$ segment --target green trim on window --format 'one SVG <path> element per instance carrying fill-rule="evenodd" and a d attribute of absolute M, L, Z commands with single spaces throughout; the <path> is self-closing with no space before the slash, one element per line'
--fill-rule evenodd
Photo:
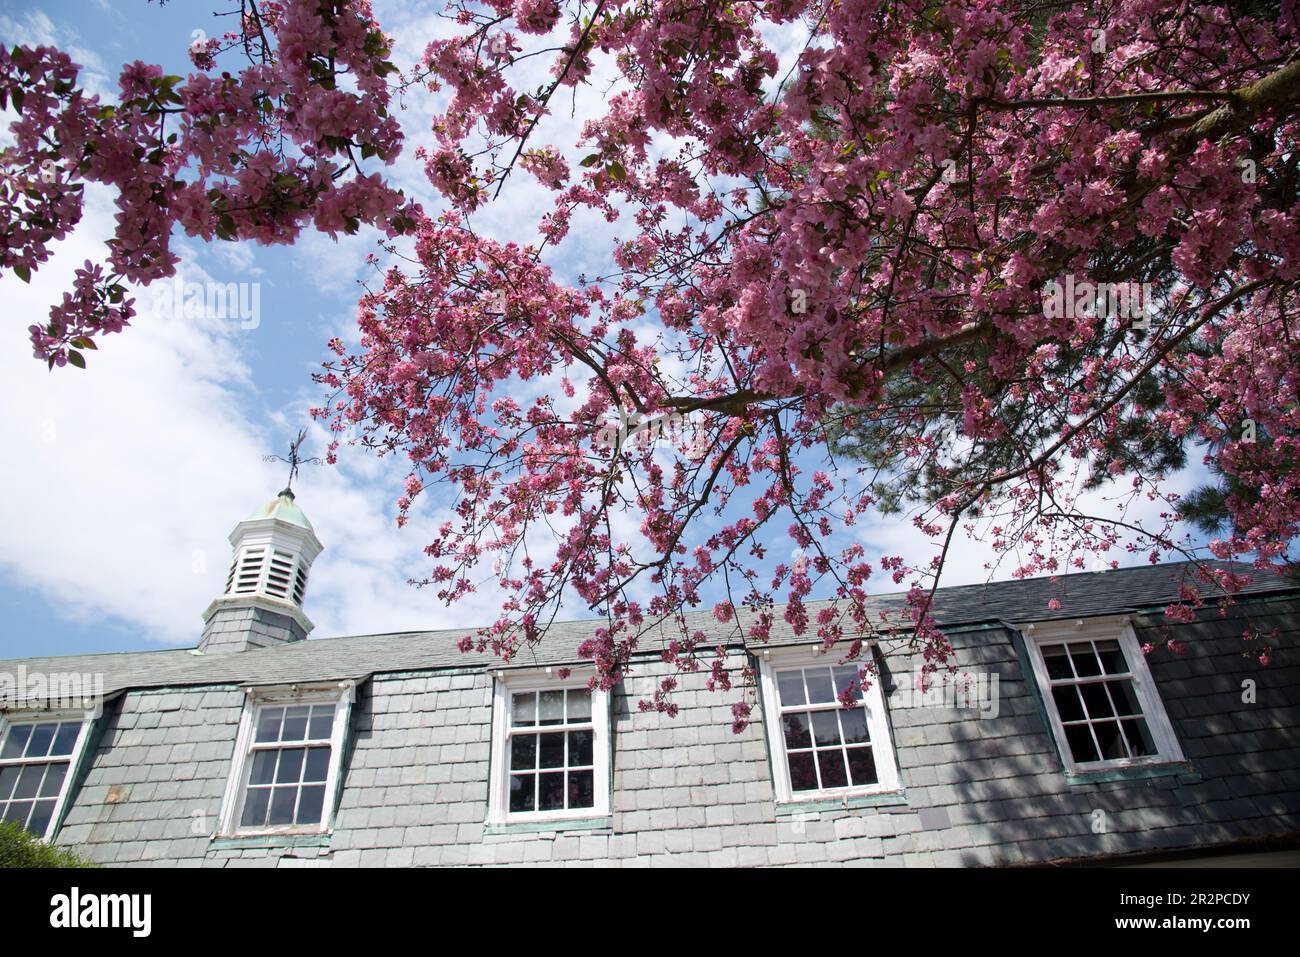
<path fill-rule="evenodd" d="M 1029 688 L 1036 703 L 1038 714 L 1043 725 L 1043 730 L 1051 744 L 1061 769 L 1064 773 L 1066 760 L 1053 728 L 1050 714 L 1047 708 L 1043 692 L 1039 685 L 1031 654 L 1025 637 L 1022 631 L 1008 623 L 1003 624 L 1011 636 L 1011 641 L 1023 680 Z"/>
<path fill-rule="evenodd" d="M 332 840 L 332 833 L 300 834 L 255 835 L 228 837 L 213 837 L 208 850 L 235 850 L 261 848 L 329 847 Z"/>
<path fill-rule="evenodd" d="M 613 815 L 599 817 L 589 818 L 559 819 L 551 821 L 527 821 L 485 825 L 484 836 L 493 836 L 554 831 L 613 829 Z"/>
<path fill-rule="evenodd" d="M 110 705 L 116 705 L 116 701 L 119 696 L 115 695 L 100 702 L 98 713 L 92 717 L 87 718 L 90 724 L 86 731 L 86 738 L 75 767 L 70 767 L 68 772 L 71 776 L 66 797 L 59 811 L 58 817 L 49 834 L 50 843 L 56 842 L 69 814 L 73 808 L 91 768 L 108 723 L 108 714 Z"/>
<path fill-rule="evenodd" d="M 1141 765 L 1125 767 L 1099 769 L 1092 771 L 1065 772 L 1065 776 L 1068 784 L 1076 786 L 1098 783 L 1137 781 L 1179 775 L 1188 775 L 1188 780 L 1182 783 L 1197 783 L 1202 779 L 1191 762 L 1172 763 Z"/>
<path fill-rule="evenodd" d="M 781 802 L 776 804 L 775 813 L 778 818 L 793 816 L 804 813 L 816 813 L 859 808 L 901 806 L 909 806 L 905 791 L 900 790 L 873 794 L 849 796 L 839 799 Z"/>
<path fill-rule="evenodd" d="M 358 707 L 361 701 L 363 684 L 368 684 L 370 679 L 355 683 L 350 690 L 352 698 L 347 707 L 343 736 L 338 757 L 338 769 L 334 792 L 330 797 L 330 807 L 322 810 L 328 813 L 324 820 L 331 831 L 335 825 L 342 800 L 353 754 L 357 724 L 359 720 Z"/>

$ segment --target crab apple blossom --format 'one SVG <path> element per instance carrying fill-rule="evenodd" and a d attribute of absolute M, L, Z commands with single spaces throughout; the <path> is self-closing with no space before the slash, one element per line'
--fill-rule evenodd
<path fill-rule="evenodd" d="M 239 31 L 190 46 L 189 54 L 196 71 L 185 77 L 164 74 L 160 67 L 136 61 L 121 68 L 118 99 L 105 103 L 79 86 L 79 69 L 65 52 L 48 47 L 0 49 L 0 106 L 19 114 L 9 127 L 12 143 L 1 155 L 5 174 L 0 186 L 0 265 L 26 281 L 51 256 L 51 244 L 68 235 L 80 220 L 85 183 L 100 183 L 115 191 L 118 214 L 106 264 L 79 270 L 73 290 L 31 334 L 36 356 L 55 365 L 84 365 L 84 351 L 102 334 L 121 331 L 134 312 L 126 283 L 146 284 L 174 274 L 178 259 L 170 245 L 174 230 L 206 240 L 253 240 L 265 244 L 293 242 L 308 225 L 334 236 L 369 223 L 393 235 L 413 226 L 420 210 L 362 163 L 372 156 L 391 164 L 403 142 L 398 124 L 390 114 L 388 43 L 364 2 L 314 3 L 242 3 Z M 237 73 L 217 69 L 223 53 L 236 49 L 252 61 Z"/>
<path fill-rule="evenodd" d="M 366 221 L 412 239 L 358 306 L 359 346 L 332 341 L 320 418 L 369 447 L 410 461 L 399 521 L 431 490 L 451 489 L 452 513 L 428 545 L 428 585 L 446 602 L 462 599 L 490 577 L 506 596 L 498 619 L 460 644 L 511 658 L 542 638 L 560 609 L 580 604 L 603 621 L 578 651 L 608 689 L 648 650 L 675 666 L 642 707 L 671 713 L 682 673 L 707 671 L 710 688 L 742 690 L 731 715 L 743 728 L 753 702 L 752 674 L 728 674 L 718 644 L 790 633 L 815 639 L 873 681 L 872 636 L 905 633 L 930 673 L 954 662 L 930 607 L 955 535 L 977 536 L 1019 576 L 1114 566 L 1122 554 L 1286 562 L 1300 522 L 1300 347 L 1295 340 L 1300 262 L 1300 30 L 1295 1 L 1222 4 L 1151 0 L 1048 4 L 982 0 L 759 0 L 744 4 L 658 0 L 497 0 L 451 4 L 448 29 L 398 83 L 434 97 L 437 113 L 416 154 L 442 208 L 425 214 L 357 163 L 357 152 L 390 161 L 402 143 L 388 106 L 387 42 L 364 3 L 241 3 L 242 32 L 195 58 L 197 72 L 182 81 L 137 64 L 123 70 L 121 103 L 107 108 L 77 90 L 75 69 L 59 51 L 17 49 L 0 61 L 0 87 L 20 112 L 8 167 L 28 175 L 48 158 L 61 165 L 58 180 L 7 194 L 1 267 L 32 270 L 76 221 L 82 180 L 118 186 L 126 224 L 109 260 L 116 276 L 145 282 L 174 268 L 166 241 L 173 226 L 206 238 L 291 242 L 308 221 L 331 233 Z M 62 310 L 33 335 L 44 358 L 126 323 L 130 310 L 113 311 L 113 278 L 88 268 Z M 475 227 L 511 177 L 527 177 L 549 196 L 547 211 L 500 242 Z M 1235 566 L 1194 562 L 1168 615 L 1175 622 L 1247 582 Z M 905 510 L 936 552 L 927 566 L 866 545 L 871 517 Z M 560 104 L 587 85 L 602 92 L 574 138 L 555 139 Z M 1169 476 L 1200 458 L 1214 481 L 1184 500 Z M 257 54 L 236 80 L 208 65 L 246 45 Z M 595 276 L 564 273 L 574 251 L 606 263 Z M 607 250 L 575 224 L 603 220 L 618 233 Z M 906 597 L 886 616 L 870 596 L 901 588 Z M 683 613 L 712 608 L 708 634 Z"/>

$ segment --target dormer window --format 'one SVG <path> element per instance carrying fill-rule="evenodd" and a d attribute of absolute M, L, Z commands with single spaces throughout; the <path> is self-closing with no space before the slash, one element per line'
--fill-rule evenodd
<path fill-rule="evenodd" d="M 250 694 L 238 735 L 235 757 L 221 815 L 221 833 L 230 836 L 279 833 L 315 833 L 327 831 L 332 823 L 344 741 L 354 695 L 353 685 L 349 682 L 341 686 L 298 689 L 261 689 Z"/>
<path fill-rule="evenodd" d="M 0 820 L 13 822 L 38 837 L 48 838 L 59 820 L 59 813 L 68 793 L 74 768 L 83 748 L 89 721 L 83 712 L 15 712 L 0 715 Z"/>
<path fill-rule="evenodd" d="M 1041 688 L 1048 715 L 1067 772 L 1086 772 L 1185 760 L 1132 628 L 1124 619 L 1109 618 L 1077 623 L 1063 622 L 1039 622 L 1026 629 L 1035 676 Z"/>
<path fill-rule="evenodd" d="M 610 806 L 610 724 L 608 692 L 589 688 L 585 673 L 561 679 L 545 671 L 500 672 L 495 683 L 491 789 L 489 801 L 489 823 L 545 822 L 606 816 Z"/>
<path fill-rule="evenodd" d="M 763 702 L 777 801 L 782 803 L 892 792 L 900 789 L 897 764 L 889 731 L 880 681 L 872 681 L 865 691 L 859 686 L 857 665 L 807 647 L 769 649 L 761 664 Z M 839 696 L 852 687 L 854 706 L 846 709 Z"/>

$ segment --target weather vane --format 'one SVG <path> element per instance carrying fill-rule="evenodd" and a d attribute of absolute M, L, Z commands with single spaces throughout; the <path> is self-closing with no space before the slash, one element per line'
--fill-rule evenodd
<path fill-rule="evenodd" d="M 263 460 L 267 462 L 282 462 L 290 465 L 289 479 L 284 491 L 292 495 L 291 486 L 301 464 L 321 464 L 321 459 L 317 457 L 305 458 L 300 457 L 300 450 L 306 438 L 307 432 L 305 428 L 300 430 L 295 440 L 290 444 L 288 456 L 268 455 Z"/>

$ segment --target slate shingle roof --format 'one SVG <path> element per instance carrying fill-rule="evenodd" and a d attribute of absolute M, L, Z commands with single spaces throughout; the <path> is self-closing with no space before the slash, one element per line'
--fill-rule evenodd
<path fill-rule="evenodd" d="M 361 677 L 381 673 L 450 668 L 484 669 L 500 663 L 492 656 L 459 653 L 455 643 L 472 628 L 316 639 L 246 652 L 205 655 L 186 649 L 15 659 L 0 663 L 7 672 L 24 665 L 29 673 L 70 672 L 102 674 L 105 695 L 130 688 L 299 683 Z M 945 627 L 994 621 L 1018 622 L 1115 614 L 1164 605 L 1178 596 L 1181 583 L 1191 575 L 1188 564 L 1176 563 L 1124 569 L 943 588 L 936 594 L 935 617 Z M 575 650 L 597 625 L 592 620 L 554 623 L 540 647 L 518 657 L 516 666 L 575 662 Z M 1285 578 L 1238 565 L 1238 569 L 1254 576 L 1246 594 L 1296 591 L 1300 586 Z M 718 636 L 719 642 L 738 643 L 735 625 L 721 626 L 707 611 L 688 615 L 688 628 Z M 776 644 L 808 640 L 796 637 L 782 618 L 778 607 L 770 641 Z M 871 604 L 890 616 L 904 606 L 904 593 L 878 595 Z M 1047 603 L 1055 597 L 1061 608 L 1050 611 Z M 810 615 L 824 603 L 809 602 Z"/>

